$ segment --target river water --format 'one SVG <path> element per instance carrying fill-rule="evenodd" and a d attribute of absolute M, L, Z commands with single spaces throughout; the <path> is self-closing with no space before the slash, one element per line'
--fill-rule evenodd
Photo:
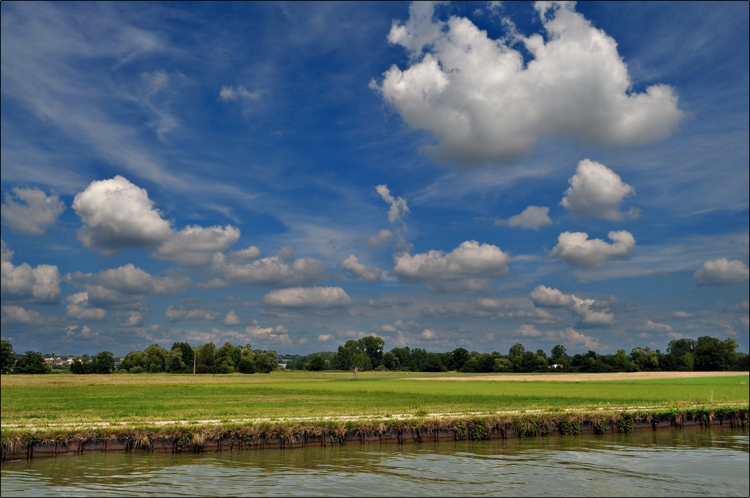
<path fill-rule="evenodd" d="M 441 495 L 630 495 L 686 495 L 749 496 L 749 431 L 724 428 L 705 429 L 670 429 L 629 434 L 562 436 L 470 442 L 451 442 L 408 444 L 351 444 L 333 447 L 312 447 L 281 450 L 273 449 L 199 454 L 119 453 L 94 453 L 24 461 L 2 462 L 1 494 L 5 496 L 210 495 L 394 496 Z"/>

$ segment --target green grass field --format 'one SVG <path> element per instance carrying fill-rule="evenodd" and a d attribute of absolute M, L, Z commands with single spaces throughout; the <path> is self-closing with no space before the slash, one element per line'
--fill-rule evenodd
<path fill-rule="evenodd" d="M 687 406 L 697 404 L 748 403 L 748 375 L 703 378 L 569 382 L 547 382 L 541 375 L 538 381 L 418 380 L 430 376 L 423 374 L 375 373 L 361 374 L 357 382 L 345 373 L 275 372 L 270 375 L 244 375 L 202 376 L 156 374 L 152 375 L 90 375 L 2 376 L 2 425 L 23 424 L 29 426 L 99 422 L 122 422 L 143 423 L 179 420 L 278 418 L 359 415 L 384 416 L 400 414 L 450 413 L 543 410 L 553 412 L 568 409 Z"/>

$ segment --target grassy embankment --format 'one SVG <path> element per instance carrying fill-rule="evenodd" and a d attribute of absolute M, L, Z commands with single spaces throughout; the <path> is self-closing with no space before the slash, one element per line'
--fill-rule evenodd
<path fill-rule="evenodd" d="M 120 436 L 128 430 L 173 426 L 186 422 L 191 427 L 209 426 L 220 427 L 328 424 L 350 417 L 349 426 L 355 427 L 358 420 L 392 420 L 486 416 L 553 417 L 573 413 L 589 414 L 646 413 L 680 413 L 696 409 L 711 410 L 731 406 L 748 409 L 748 375 L 672 379 L 587 381 L 583 382 L 548 382 L 550 376 L 539 376 L 537 381 L 515 381 L 511 375 L 499 382 L 476 380 L 424 380 L 432 375 L 421 373 L 366 373 L 355 382 L 348 373 L 275 372 L 269 375 L 237 375 L 203 376 L 158 374 L 124 375 L 90 375 L 2 376 L 2 439 L 18 438 L 20 434 L 36 434 L 33 439 L 57 439 L 90 433 L 99 437 Z M 446 373 L 431 376 L 445 378 Z M 450 374 L 456 378 L 466 374 Z"/>

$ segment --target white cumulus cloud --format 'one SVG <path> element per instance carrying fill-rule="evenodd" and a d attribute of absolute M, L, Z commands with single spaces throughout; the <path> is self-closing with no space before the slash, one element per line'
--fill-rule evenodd
<path fill-rule="evenodd" d="M 588 234 L 583 232 L 563 232 L 558 237 L 558 243 L 549 254 L 550 257 L 559 257 L 571 265 L 586 268 L 600 268 L 610 259 L 623 259 L 628 257 L 633 253 L 636 243 L 635 239 L 629 231 L 622 231 L 612 231 L 608 233 L 608 238 L 614 242 L 610 244 L 600 239 L 588 239 Z"/>
<path fill-rule="evenodd" d="M 57 302 L 60 295 L 60 274 L 57 266 L 42 264 L 32 267 L 26 263 L 16 266 L 11 262 L 13 251 L 8 248 L 4 241 L 2 241 L 2 260 L 0 264 L 0 292 L 3 302 L 27 302 L 50 303 Z"/>
<path fill-rule="evenodd" d="M 386 185 L 376 185 L 376 190 L 383 200 L 390 205 L 388 215 L 390 223 L 395 223 L 399 221 L 403 221 L 403 216 L 407 214 L 409 211 L 408 205 L 404 199 L 400 197 L 395 197 L 391 195 L 390 191 Z"/>
<path fill-rule="evenodd" d="M 610 312 L 608 308 L 595 309 L 596 300 L 592 299 L 583 299 L 578 297 L 573 294 L 566 294 L 556 289 L 547 287 L 543 285 L 538 285 L 529 295 L 536 306 L 555 308 L 565 308 L 577 315 L 580 316 L 583 323 L 594 325 L 609 325 L 614 323 L 614 315 Z"/>
<path fill-rule="evenodd" d="M 212 267 L 214 272 L 218 273 L 226 280 L 233 283 L 244 284 L 279 286 L 287 286 L 304 284 L 313 282 L 318 279 L 324 274 L 326 267 L 322 261 L 312 258 L 305 258 L 294 260 L 294 250 L 290 247 L 283 247 L 277 255 L 260 259 L 250 262 L 233 262 L 237 258 L 229 258 L 221 253 L 216 253 L 213 258 Z"/>
<path fill-rule="evenodd" d="M 84 191 L 76 195 L 73 204 L 74 209 L 81 219 L 83 226 L 78 233 L 78 237 L 85 246 L 106 254 L 112 254 L 123 249 L 135 247 L 147 247 L 156 249 L 153 256 L 159 259 L 167 259 L 191 266 L 200 266 L 210 263 L 214 254 L 225 250 L 239 239 L 241 230 L 230 225 L 209 227 L 191 226 L 175 231 L 150 199 L 146 190 L 135 185 L 125 178 L 119 175 L 111 179 L 92 182 Z"/>
<path fill-rule="evenodd" d="M 498 225 L 506 225 L 512 227 L 516 227 L 517 226 L 526 229 L 538 230 L 540 227 L 552 224 L 552 221 L 548 215 L 549 207 L 529 206 L 518 215 L 513 216 L 507 220 L 499 220 L 495 223 Z"/>
<path fill-rule="evenodd" d="M 718 285 L 736 283 L 748 281 L 749 275 L 749 270 L 747 265 L 739 260 L 729 260 L 725 258 L 721 258 L 714 260 L 709 260 L 705 261 L 702 267 L 694 273 L 694 280 L 699 285 Z"/>
<path fill-rule="evenodd" d="M 466 18 L 453 16 L 444 22 L 434 18 L 434 3 L 415 2 L 409 8 L 410 17 L 404 24 L 394 20 L 388 38 L 390 43 L 403 46 L 410 55 L 409 67 L 403 71 L 395 65 L 385 72 L 382 83 L 370 83 L 410 126 L 428 131 L 440 141 L 434 151 L 440 156 L 467 163 L 509 159 L 529 152 L 541 135 L 555 135 L 598 144 L 634 144 L 652 142 L 669 136 L 683 117 L 676 94 L 670 86 L 661 84 L 651 85 L 640 93 L 634 92 L 627 67 L 618 53 L 616 41 L 574 10 L 574 2 L 540 2 L 535 5 L 544 31 L 526 37 L 517 32 L 508 20 L 508 37 L 494 40 Z M 526 64 L 521 52 L 513 47 L 520 42 L 532 58 Z"/>
<path fill-rule="evenodd" d="M 300 287 L 294 288 L 282 289 L 270 292 L 263 299 L 264 304 L 271 307 L 292 308 L 312 308 L 327 309 L 348 306 L 351 302 L 350 298 L 342 288 L 338 287 Z"/>
<path fill-rule="evenodd" d="M 502 276 L 508 273 L 508 264 L 511 260 L 510 254 L 504 252 L 498 247 L 487 243 L 481 244 L 473 240 L 461 243 L 459 247 L 447 254 L 441 251 L 433 250 L 426 253 L 411 255 L 407 253 L 395 254 L 394 259 L 395 264 L 393 271 L 399 279 L 409 281 L 460 280 Z"/>
<path fill-rule="evenodd" d="M 241 323 L 241 320 L 234 310 L 231 310 L 224 318 L 223 323 L 227 326 L 232 326 L 237 325 Z"/>
<path fill-rule="evenodd" d="M 9 323 L 22 323 L 34 325 L 42 324 L 45 320 L 41 315 L 41 314 L 34 310 L 28 310 L 22 307 L 14 305 L 8 305 L 6 306 L 2 306 L 1 311 L 2 315 L 0 320 L 2 324 Z"/>
<path fill-rule="evenodd" d="M 382 273 L 380 269 L 376 267 L 371 270 L 367 268 L 364 264 L 360 263 L 358 259 L 355 255 L 349 255 L 341 264 L 342 269 L 357 278 L 357 279 L 369 282 L 374 282 L 380 280 Z"/>
<path fill-rule="evenodd" d="M 66 307 L 67 311 L 67 316 L 74 319 L 96 321 L 101 321 L 105 319 L 106 315 L 106 310 L 92 306 L 89 300 L 88 292 L 80 292 L 67 297 L 68 303 Z"/>
<path fill-rule="evenodd" d="M 289 345 L 293 343 L 292 339 L 290 338 L 288 330 L 282 324 L 275 327 L 261 327 L 254 319 L 251 324 L 246 327 L 246 332 L 255 338 L 261 339 L 265 341 L 279 343 L 285 345 Z"/>
<path fill-rule="evenodd" d="M 562 331 L 554 331 L 545 333 L 545 338 L 549 341 L 557 341 L 561 342 L 565 345 L 572 346 L 583 346 L 591 350 L 600 350 L 607 347 L 597 339 L 578 332 L 569 326 L 568 328 Z"/>
<path fill-rule="evenodd" d="M 13 195 L 6 193 L 4 202 L 1 207 L 2 222 L 10 227 L 12 231 L 24 234 L 43 234 L 47 228 L 55 223 L 59 216 L 65 209 L 65 205 L 57 195 L 47 195 L 37 188 L 12 188 Z M 14 197 L 22 202 L 15 202 Z"/>
<path fill-rule="evenodd" d="M 171 234 L 168 240 L 159 246 L 154 256 L 160 259 L 170 259 L 189 266 L 200 266 L 209 263 L 215 253 L 224 251 L 239 240 L 241 230 L 228 224 L 224 227 L 216 226 L 209 227 L 189 226 Z"/>
<path fill-rule="evenodd" d="M 575 216 L 592 216 L 612 221 L 622 220 L 624 214 L 620 210 L 620 204 L 624 198 L 636 193 L 630 185 L 624 183 L 616 173 L 604 165 L 588 159 L 579 162 L 574 176 L 569 179 L 570 186 L 565 192 L 561 205 L 570 210 Z M 636 208 L 632 208 L 626 215 L 632 218 L 638 217 L 639 212 Z"/>
<path fill-rule="evenodd" d="M 77 272 L 66 275 L 66 281 L 75 285 L 89 287 L 98 286 L 126 294 L 158 294 L 162 295 L 179 293 L 188 290 L 192 282 L 189 277 L 173 277 L 167 276 L 163 277 L 153 276 L 130 263 L 121 267 L 102 271 L 96 274 Z"/>
<path fill-rule="evenodd" d="M 92 182 L 86 189 L 74 197 L 73 208 L 82 220 L 83 226 L 78 233 L 79 240 L 87 247 L 109 254 L 130 247 L 154 247 L 168 240 L 172 232 L 169 222 L 164 220 L 145 190 L 136 186 L 120 175 L 111 179 Z"/>

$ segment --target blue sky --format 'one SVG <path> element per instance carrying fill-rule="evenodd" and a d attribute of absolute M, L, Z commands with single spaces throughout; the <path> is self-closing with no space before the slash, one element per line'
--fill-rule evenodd
<path fill-rule="evenodd" d="M 78 354 L 109 350 L 118 355 L 153 344 L 229 342 L 293 353 L 331 350 L 348 339 L 376 333 L 395 346 L 506 352 L 517 341 L 532 349 L 564 344 L 571 353 L 593 349 L 603 354 L 639 346 L 664 350 L 671 339 L 707 335 L 733 338 L 748 351 L 748 59 L 748 3 L 730 3 L 434 4 L 382 3 L 98 3 L 64 4 L 2 2 L 2 334 L 16 349 Z"/>

